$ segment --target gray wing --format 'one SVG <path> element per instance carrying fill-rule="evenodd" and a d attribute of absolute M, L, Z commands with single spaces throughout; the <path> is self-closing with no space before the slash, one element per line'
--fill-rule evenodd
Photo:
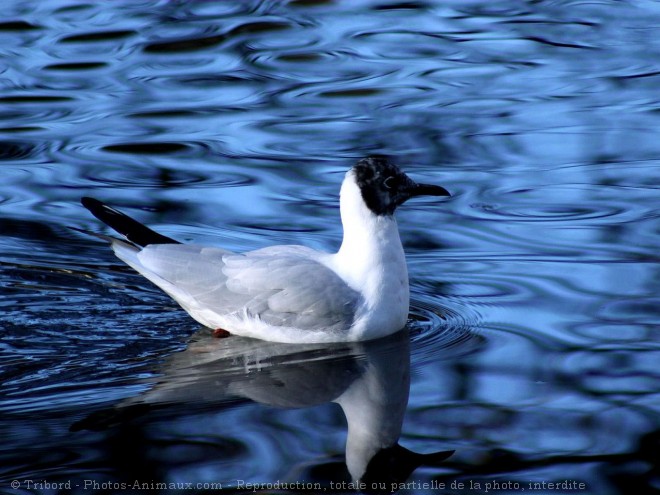
<path fill-rule="evenodd" d="M 191 298 L 198 307 L 209 309 L 221 315 L 245 315 L 256 316 L 269 325 L 315 330 L 343 327 L 349 328 L 361 299 L 359 293 L 350 288 L 338 275 L 319 261 L 320 253 L 301 246 L 277 246 L 241 254 L 235 254 L 216 248 L 188 245 L 163 244 L 148 246 L 138 254 L 140 264 L 185 293 L 188 297 L 172 295 L 178 300 Z"/>

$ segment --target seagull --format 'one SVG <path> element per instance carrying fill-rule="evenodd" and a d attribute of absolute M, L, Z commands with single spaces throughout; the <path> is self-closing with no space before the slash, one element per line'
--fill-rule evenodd
<path fill-rule="evenodd" d="M 242 253 L 235 253 L 221 248 L 195 244 L 184 244 L 158 233 L 123 213 L 93 198 L 85 197 L 80 202 L 97 218 L 122 235 L 123 239 L 102 235 L 97 236 L 110 242 L 115 255 L 167 293 L 200 324 L 213 329 L 216 337 L 235 335 L 282 343 L 314 343 L 364 341 L 391 335 L 406 326 L 409 310 L 409 282 L 405 256 L 394 215 L 396 208 L 414 196 L 451 196 L 442 186 L 416 183 L 386 157 L 370 156 L 360 160 L 345 174 L 340 193 L 340 214 L 343 227 L 343 241 L 337 253 L 328 253 L 297 245 L 279 245 Z"/>

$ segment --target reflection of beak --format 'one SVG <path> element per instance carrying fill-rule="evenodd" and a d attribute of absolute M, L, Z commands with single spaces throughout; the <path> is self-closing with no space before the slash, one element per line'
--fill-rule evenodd
<path fill-rule="evenodd" d="M 433 466 L 441 467 L 443 462 L 452 455 L 454 454 L 455 450 L 435 452 L 426 454 L 417 453 L 409 450 L 396 443 L 391 447 L 382 449 L 376 453 L 369 463 L 360 481 L 367 484 L 367 487 L 376 486 L 385 483 L 388 488 L 403 482 L 420 466 Z"/>
<path fill-rule="evenodd" d="M 416 196 L 428 195 L 431 196 L 452 196 L 445 188 L 436 185 L 422 184 L 417 184 L 415 183 L 409 190 L 408 192 L 411 197 Z"/>

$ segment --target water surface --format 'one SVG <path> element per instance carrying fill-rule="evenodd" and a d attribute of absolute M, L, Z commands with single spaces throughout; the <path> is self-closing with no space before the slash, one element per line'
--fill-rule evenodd
<path fill-rule="evenodd" d="M 0 323 L 0 425 L 4 440 L 0 455 L 0 484 L 20 480 L 19 493 L 58 492 L 28 487 L 25 480 L 72 481 L 76 492 L 87 493 L 83 480 L 114 483 L 144 481 L 216 483 L 304 481 L 324 483 L 351 478 L 346 464 L 347 420 L 335 400 L 395 353 L 410 381 L 376 395 L 382 407 L 403 407 L 385 428 L 408 450 L 423 453 L 457 450 L 450 459 L 417 467 L 408 481 L 446 483 L 446 493 L 485 493 L 486 483 L 501 483 L 498 493 L 518 493 L 530 482 L 578 481 L 589 494 L 648 493 L 660 487 L 657 465 L 660 448 L 659 243 L 660 124 L 658 2 L 500 1 L 377 1 L 77 2 L 5 1 L 0 29 Z M 443 185 L 454 194 L 450 202 L 413 201 L 397 213 L 413 286 L 411 316 L 406 342 L 294 350 L 242 340 L 215 341 L 169 299 L 113 257 L 107 246 L 67 228 L 102 229 L 78 203 L 83 194 L 101 198 L 178 240 L 218 244 L 239 251 L 280 243 L 299 243 L 330 251 L 341 243 L 336 196 L 344 173 L 360 156 L 375 152 L 392 155 L 414 178 Z M 295 391 L 291 401 L 277 387 Z"/>

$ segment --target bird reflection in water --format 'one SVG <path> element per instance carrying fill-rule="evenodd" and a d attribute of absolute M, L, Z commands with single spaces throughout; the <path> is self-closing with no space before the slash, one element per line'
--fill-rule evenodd
<path fill-rule="evenodd" d="M 287 408 L 306 408 L 330 402 L 338 403 L 345 415 L 348 427 L 345 456 L 349 477 L 344 478 L 360 484 L 364 491 L 388 493 L 399 483 L 404 481 L 421 465 L 439 465 L 454 452 L 448 451 L 420 454 L 411 451 L 398 444 L 408 400 L 410 384 L 410 352 L 408 332 L 404 330 L 386 338 L 364 342 L 330 344 L 283 344 L 239 337 L 215 340 L 206 328 L 195 335 L 186 350 L 170 356 L 163 366 L 154 386 L 141 396 L 127 400 L 108 410 L 99 411 L 73 424 L 72 430 L 100 430 L 116 426 L 156 409 L 178 404 L 225 404 L 229 398 L 246 398 L 265 405 Z"/>

